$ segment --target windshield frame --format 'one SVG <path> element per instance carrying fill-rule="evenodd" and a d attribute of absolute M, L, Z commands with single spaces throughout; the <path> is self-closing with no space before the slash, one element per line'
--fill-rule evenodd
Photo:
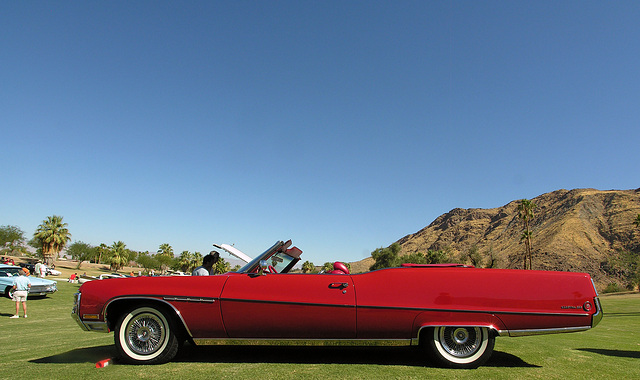
<path fill-rule="evenodd" d="M 256 272 L 258 267 L 259 267 L 260 261 L 264 260 L 268 261 L 273 256 L 278 253 L 282 255 L 290 257 L 291 259 L 287 266 L 278 273 L 287 273 L 300 259 L 299 257 L 295 257 L 291 255 L 287 254 L 286 249 L 290 244 L 290 240 L 286 243 L 282 241 L 278 241 L 264 252 L 256 257 L 244 266 L 235 273 L 252 273 Z"/>

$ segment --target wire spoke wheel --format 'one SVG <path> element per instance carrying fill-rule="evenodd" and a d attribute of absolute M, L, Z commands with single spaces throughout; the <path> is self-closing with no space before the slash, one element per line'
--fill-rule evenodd
<path fill-rule="evenodd" d="M 161 319 L 157 315 L 149 313 L 141 313 L 130 320 L 126 327 L 126 343 L 129 348 L 137 354 L 146 355 L 154 353 L 161 347 L 162 343 L 166 338 L 166 327 Z"/>
<path fill-rule="evenodd" d="M 151 306 L 145 306 L 132 309 L 122 315 L 116 329 L 114 337 L 119 356 L 126 362 L 137 364 L 152 364 L 163 363 L 170 360 L 176 355 L 178 348 L 178 340 L 175 334 L 173 326 L 167 316 L 158 308 Z"/>
<path fill-rule="evenodd" d="M 462 358 L 468 357 L 474 354 L 478 349 L 480 345 L 482 335 L 479 328 L 444 327 L 439 330 L 439 340 L 444 350 L 449 354 L 455 357 Z"/>
<path fill-rule="evenodd" d="M 431 354 L 439 362 L 449 367 L 462 368 L 474 368 L 482 364 L 491 356 L 494 345 L 494 338 L 486 327 L 448 326 L 439 326 L 434 328 L 429 343 Z"/>

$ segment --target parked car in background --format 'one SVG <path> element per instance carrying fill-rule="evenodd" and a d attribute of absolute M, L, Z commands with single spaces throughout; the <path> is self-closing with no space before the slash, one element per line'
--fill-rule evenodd
<path fill-rule="evenodd" d="M 25 263 L 21 262 L 17 264 L 19 265 L 18 266 L 22 268 L 26 268 L 29 272 L 29 274 L 34 275 L 35 275 L 35 264 Z"/>
<path fill-rule="evenodd" d="M 46 275 L 49 276 L 49 275 L 54 276 L 60 276 L 61 274 L 61 272 L 57 270 L 52 268 L 46 267 Z"/>
<path fill-rule="evenodd" d="M 9 298 L 12 298 L 13 292 L 13 281 L 15 277 L 19 275 L 20 272 L 23 272 L 22 267 L 2 264 L 0 264 L 0 292 Z M 35 276 L 29 276 L 29 278 L 31 285 L 29 292 L 29 296 L 44 296 L 48 294 L 51 294 L 57 291 L 57 282 L 39 278 Z"/>
<path fill-rule="evenodd" d="M 321 274 L 288 273 L 300 259 L 302 251 L 287 242 L 279 241 L 237 271 L 214 276 L 162 277 L 143 277 L 86 282 L 75 296 L 72 316 L 85 331 L 113 332 L 117 353 L 124 362 L 140 364 L 164 363 L 175 357 L 181 342 L 188 340 L 198 345 L 227 343 L 232 344 L 258 340 L 269 342 L 310 340 L 330 342 L 394 342 L 418 347 L 437 362 L 450 367 L 473 368 L 482 364 L 491 356 L 496 337 L 532 335 L 584 331 L 596 326 L 603 316 L 597 293 L 589 275 L 584 273 L 488 269 L 480 269 L 456 264 L 430 265 L 411 264 L 352 275 L 344 264 L 336 262 L 332 271 Z"/>
<path fill-rule="evenodd" d="M 116 278 L 128 278 L 133 276 L 131 276 L 117 273 L 104 273 L 106 274 L 101 274 L 98 276 L 89 276 L 85 275 L 79 276 L 78 280 L 80 284 L 82 284 L 86 282 L 96 280 L 100 280 Z"/>

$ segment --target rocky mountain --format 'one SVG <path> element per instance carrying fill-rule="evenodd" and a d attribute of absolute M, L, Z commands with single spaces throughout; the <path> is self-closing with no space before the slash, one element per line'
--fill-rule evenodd
<path fill-rule="evenodd" d="M 605 267 L 607 260 L 618 255 L 620 251 L 635 252 L 640 251 L 640 230 L 633 223 L 640 210 L 640 189 L 600 191 L 593 189 L 576 189 L 572 190 L 559 190 L 544 194 L 531 200 L 537 205 L 534 217 L 531 222 L 533 262 L 533 269 L 588 272 L 600 288 L 611 281 L 617 281 Z M 518 199 L 501 207 L 490 209 L 454 209 L 434 220 L 430 225 L 419 231 L 401 238 L 398 242 L 402 248 L 400 255 L 418 252 L 425 253 L 429 250 L 446 250 L 461 262 L 467 261 L 468 251 L 474 247 L 486 261 L 491 254 L 496 260 L 499 268 L 522 268 L 525 246 L 520 240 L 523 228 L 517 209 Z M 368 258 L 360 266 L 372 265 L 374 259 Z"/>

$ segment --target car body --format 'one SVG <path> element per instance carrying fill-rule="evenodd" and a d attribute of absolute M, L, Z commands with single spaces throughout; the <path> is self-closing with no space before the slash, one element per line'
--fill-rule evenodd
<path fill-rule="evenodd" d="M 12 290 L 14 278 L 19 275 L 19 271 L 24 273 L 22 267 L 10 265 L 0 264 L 0 292 L 9 298 L 12 298 L 13 290 Z M 29 278 L 31 285 L 29 292 L 29 296 L 42 296 L 53 293 L 57 291 L 57 284 L 55 281 L 43 279 L 33 276 L 29 276 Z"/>
<path fill-rule="evenodd" d="M 337 263 L 331 272 L 319 274 L 288 273 L 300 259 L 301 251 L 287 242 L 279 241 L 236 272 L 210 276 L 172 277 L 145 277 L 86 282 L 76 295 L 72 316 L 85 331 L 114 332 L 114 340 L 119 356 L 125 362 L 150 364 L 166 362 L 174 357 L 181 341 L 188 340 L 198 345 L 228 343 L 314 340 L 346 343 L 363 341 L 396 343 L 419 346 L 440 363 L 451 367 L 474 368 L 486 361 L 491 354 L 496 336 L 517 336 L 582 331 L 596 326 L 603 316 L 597 293 L 589 275 L 584 273 L 488 269 L 481 269 L 454 264 L 438 265 L 406 265 L 358 274 L 349 274 L 346 267 Z"/>

